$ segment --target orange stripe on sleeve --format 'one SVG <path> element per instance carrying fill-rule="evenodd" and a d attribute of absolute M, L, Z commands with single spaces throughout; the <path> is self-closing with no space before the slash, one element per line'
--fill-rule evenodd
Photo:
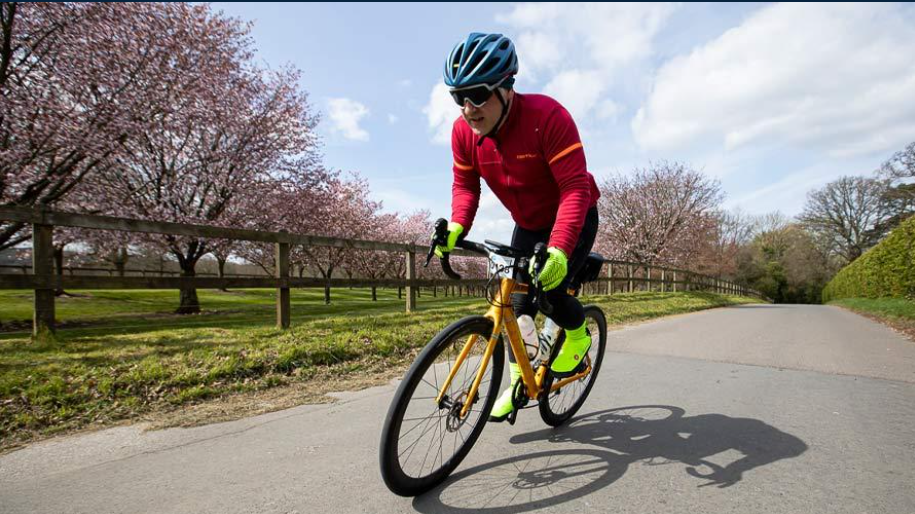
<path fill-rule="evenodd" d="M 472 170 L 473 166 L 464 165 L 456 161 L 454 161 L 454 166 L 462 170 Z"/>
<path fill-rule="evenodd" d="M 552 165 L 556 161 L 560 159 L 575 150 L 583 147 L 582 142 L 578 142 L 568 147 L 559 153 L 551 159 L 550 158 L 549 164 Z"/>

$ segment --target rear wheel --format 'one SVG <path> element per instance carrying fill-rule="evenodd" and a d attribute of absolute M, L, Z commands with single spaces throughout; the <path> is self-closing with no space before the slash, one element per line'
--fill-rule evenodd
<path fill-rule="evenodd" d="M 460 464 L 480 435 L 495 401 L 502 376 L 504 363 L 504 349 L 501 336 L 485 370 L 478 390 L 472 399 L 467 396 L 481 365 L 483 355 L 493 330 L 493 321 L 481 316 L 471 316 L 458 321 L 442 331 L 427 345 L 414 362 L 396 391 L 383 428 L 380 452 L 381 471 L 385 483 L 392 492 L 404 496 L 414 496 L 427 491 L 442 482 Z M 441 402 L 435 400 L 457 358 L 471 337 L 476 338 L 472 348 L 455 375 Z M 466 416 L 460 417 L 460 411 L 468 402 L 472 404 Z"/>
<path fill-rule="evenodd" d="M 553 383 L 562 380 L 548 375 L 543 385 L 543 392 L 539 404 L 539 411 L 544 422 L 552 426 L 559 426 L 569 420 L 581 407 L 587 398 L 596 379 L 601 366 L 605 351 L 607 339 L 607 325 L 603 311 L 595 305 L 584 306 L 586 324 L 592 340 L 591 346 L 586 357 L 588 363 L 591 367 L 591 371 L 587 376 L 566 385 L 552 393 L 548 393 L 552 387 Z"/>

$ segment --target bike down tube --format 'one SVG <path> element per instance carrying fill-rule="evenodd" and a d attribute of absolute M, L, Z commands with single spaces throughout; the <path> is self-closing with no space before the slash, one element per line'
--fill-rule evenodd
<path fill-rule="evenodd" d="M 493 321 L 494 325 L 491 337 L 488 342 L 481 361 L 480 367 L 468 393 L 468 399 L 474 398 L 478 390 L 483 375 L 496 346 L 502 326 L 502 309 L 492 306 L 485 316 Z M 474 334 L 469 337 L 467 342 L 456 360 L 435 400 L 435 404 L 440 404 L 446 393 L 458 370 L 476 343 L 477 334 Z M 468 401 L 462 409 L 460 415 L 461 419 L 465 417 L 473 401 Z M 501 302 L 492 302 L 496 305 L 501 305 Z"/>
<path fill-rule="evenodd" d="M 468 393 L 468 402 L 463 406 L 459 416 L 462 420 L 467 415 L 479 388 L 483 376 L 496 346 L 502 329 L 503 317 L 503 310 L 500 291 L 489 310 L 484 316 L 493 321 L 493 331 L 481 361 L 480 367 Z M 456 373 L 457 364 L 451 372 Z M 506 279 L 503 279 L 503 285 Z"/>
<path fill-rule="evenodd" d="M 537 384 L 535 377 L 523 340 L 517 321 L 514 314 L 510 309 L 506 309 L 504 323 L 505 328 L 510 344 L 511 350 L 515 356 L 516 362 L 520 368 L 523 382 L 527 389 L 528 398 L 535 399 L 539 391 L 539 384 Z"/>
<path fill-rule="evenodd" d="M 510 296 L 515 287 L 515 281 L 507 278 L 502 280 L 500 288 L 495 297 L 489 310 L 484 316 L 493 321 L 494 326 L 492 337 L 483 356 L 483 360 L 468 394 L 468 398 L 475 398 L 478 389 L 503 327 L 507 328 L 508 335 L 510 344 L 514 347 L 520 340 L 520 331 L 511 311 Z M 533 375 L 522 344 L 522 352 L 526 365 L 522 365 L 522 374 L 526 384 L 533 384 Z M 469 411 L 472 402 L 468 402 L 463 407 L 459 417 L 464 418 Z M 528 370 L 525 376 L 525 366 Z M 507 297 L 509 303 L 504 302 Z"/>

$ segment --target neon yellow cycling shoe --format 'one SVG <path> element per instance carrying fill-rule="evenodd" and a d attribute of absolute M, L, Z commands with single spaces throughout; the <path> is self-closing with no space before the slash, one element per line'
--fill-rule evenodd
<path fill-rule="evenodd" d="M 561 377 L 571 376 L 577 373 L 579 368 L 582 364 L 592 343 L 590 335 L 587 330 L 585 321 L 579 329 L 566 330 L 566 337 L 559 353 L 551 365 L 550 369 L 554 376 Z"/>
<path fill-rule="evenodd" d="M 521 377 L 521 371 L 520 366 L 516 363 L 509 363 L 510 373 L 510 383 L 507 389 L 505 389 L 496 401 L 490 414 L 489 421 L 496 422 L 501 422 L 506 420 L 513 410 L 512 394 L 515 386 Z"/>

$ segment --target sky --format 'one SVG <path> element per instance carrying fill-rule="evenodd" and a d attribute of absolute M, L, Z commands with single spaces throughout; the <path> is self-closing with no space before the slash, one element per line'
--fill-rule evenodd
<path fill-rule="evenodd" d="M 548 93 L 570 110 L 581 134 L 590 171 L 598 181 L 664 160 L 684 162 L 720 181 L 727 198 L 723 207 L 758 214 L 779 211 L 791 217 L 802 211 L 807 192 L 845 175 L 869 175 L 891 155 L 915 139 L 915 4 L 576 4 L 424 3 L 394 4 L 319 4 L 216 3 L 213 8 L 251 23 L 259 63 L 272 67 L 292 64 L 302 71 L 301 86 L 322 118 L 319 127 L 327 167 L 357 172 L 369 181 L 374 199 L 383 201 L 384 211 L 407 213 L 427 208 L 434 218 L 450 216 L 451 165 L 450 126 L 459 113 L 442 82 L 442 65 L 452 46 L 471 32 L 501 32 L 514 40 L 521 68 L 515 88 L 520 93 Z M 486 186 L 470 239 L 509 241 L 513 222 Z"/>

